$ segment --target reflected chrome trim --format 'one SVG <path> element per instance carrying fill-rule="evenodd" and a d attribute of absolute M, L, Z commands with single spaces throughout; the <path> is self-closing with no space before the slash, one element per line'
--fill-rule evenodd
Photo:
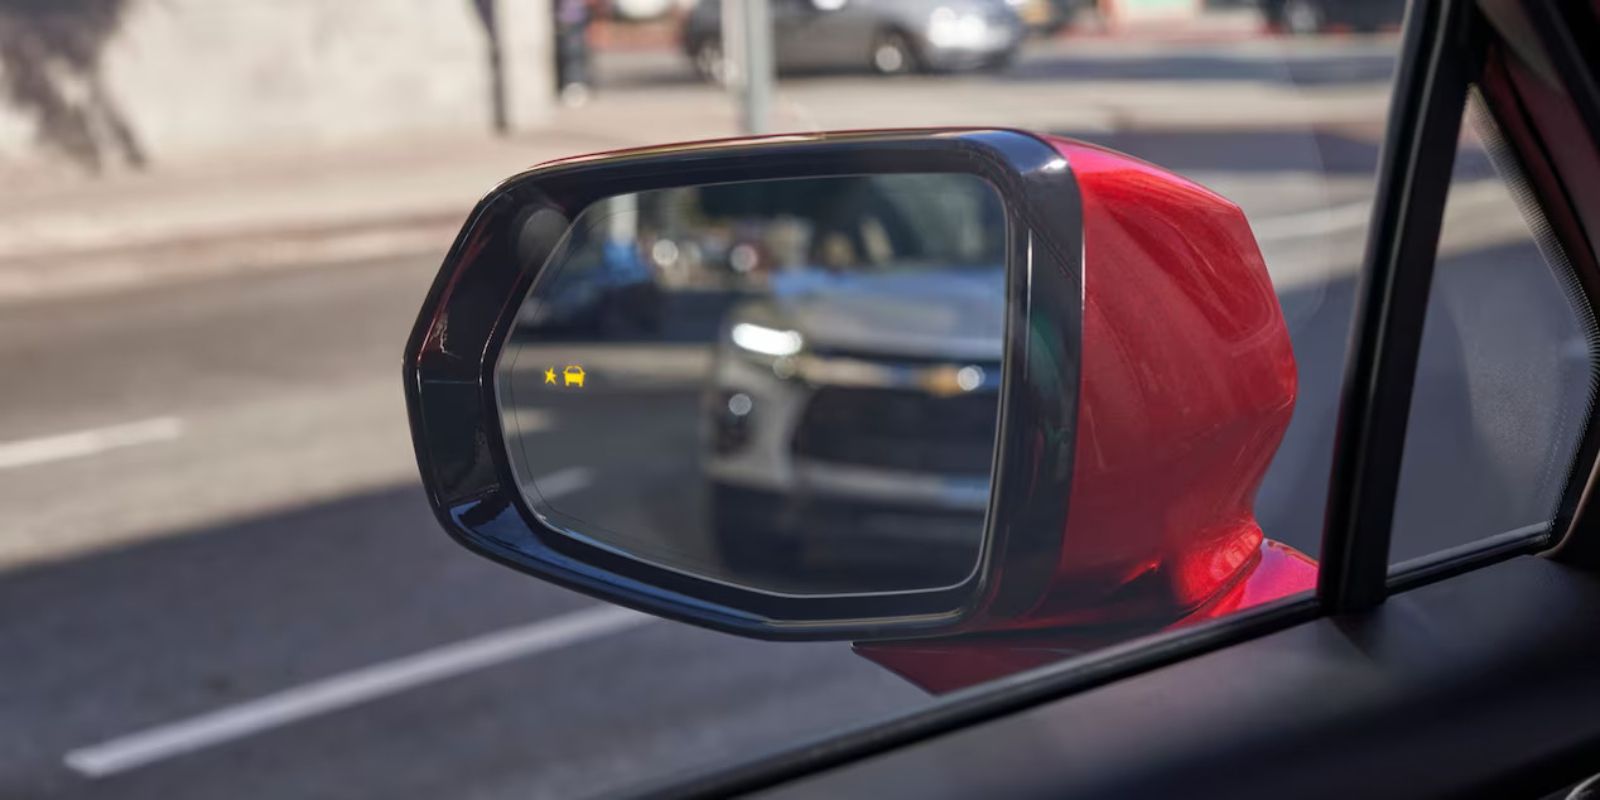
<path fill-rule="evenodd" d="M 928 503 L 940 510 L 964 510 L 982 513 L 987 508 L 991 485 L 987 478 L 966 478 L 940 473 L 909 472 L 810 459 L 797 459 L 795 466 L 799 492 L 836 498 L 875 500 L 900 504 Z"/>
<path fill-rule="evenodd" d="M 839 387 L 893 388 L 920 389 L 937 396 L 951 396 L 971 392 L 999 390 L 1001 382 L 1001 365 L 999 361 L 955 361 L 940 364 L 910 363 L 887 357 L 883 360 L 870 360 L 862 358 L 803 355 L 795 359 L 795 375 L 812 384 Z M 961 370 L 975 367 L 981 373 L 978 384 L 969 388 L 964 387 Z"/>

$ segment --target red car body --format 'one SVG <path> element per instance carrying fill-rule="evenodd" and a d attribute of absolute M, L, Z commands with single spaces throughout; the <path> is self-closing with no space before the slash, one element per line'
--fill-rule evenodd
<path fill-rule="evenodd" d="M 1291 343 L 1265 264 L 1245 217 L 1235 204 L 1196 183 L 1129 156 L 1068 139 L 1045 137 L 1071 165 L 1081 194 L 1085 250 L 1081 384 L 1068 522 L 1050 586 L 1057 587 L 1026 611 L 980 622 L 981 633 L 914 642 L 857 644 L 857 652 L 933 692 L 949 691 L 1054 661 L 1144 632 L 1190 624 L 1315 588 L 1316 564 L 1300 552 L 1266 539 L 1252 512 L 1256 493 L 1291 419 L 1298 383 Z"/>

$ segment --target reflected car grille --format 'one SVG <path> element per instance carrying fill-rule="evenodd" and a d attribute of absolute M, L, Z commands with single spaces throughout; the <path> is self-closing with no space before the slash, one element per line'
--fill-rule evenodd
<path fill-rule="evenodd" d="M 824 461 L 915 472 L 986 478 L 990 473 L 999 396 L 991 390 L 944 397 L 908 389 L 822 387 L 812 395 L 792 439 L 795 456 Z"/>

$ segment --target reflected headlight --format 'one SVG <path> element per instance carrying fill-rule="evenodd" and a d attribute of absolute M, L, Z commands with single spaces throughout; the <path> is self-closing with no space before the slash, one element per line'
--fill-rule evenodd
<path fill-rule="evenodd" d="M 735 345 L 745 350 L 764 355 L 776 357 L 792 356 L 800 352 L 803 347 L 804 341 L 800 333 L 792 330 L 774 328 L 752 323 L 742 322 L 734 325 L 731 330 L 731 339 Z"/>
<path fill-rule="evenodd" d="M 934 10 L 929 19 L 928 40 L 936 46 L 945 47 L 975 46 L 981 43 L 987 31 L 987 22 L 982 15 L 966 11 L 958 11 L 947 6 L 942 6 Z"/>

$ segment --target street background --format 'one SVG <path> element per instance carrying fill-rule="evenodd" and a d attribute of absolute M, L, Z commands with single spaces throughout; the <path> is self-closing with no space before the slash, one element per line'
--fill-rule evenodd
<path fill-rule="evenodd" d="M 498 135 L 488 111 L 448 124 L 368 125 L 352 132 L 230 141 L 226 129 L 183 137 L 171 121 L 133 158 L 126 147 L 91 163 L 33 133 L 6 139 L 0 235 L 0 647 L 0 797 L 567 797 L 602 793 L 685 770 L 754 755 L 927 704 L 927 695 L 835 644 L 762 644 L 617 612 L 471 556 L 441 534 L 418 488 L 400 388 L 400 350 L 426 288 L 472 202 L 506 176 L 545 159 L 604 149 L 737 134 L 739 112 L 728 92 L 697 80 L 665 25 L 598 30 L 594 94 L 582 107 L 559 107 L 548 88 L 528 89 Z M 1293 427 L 1257 504 L 1267 534 L 1315 554 L 1343 352 L 1397 47 L 1394 32 L 1289 37 L 1267 33 L 1255 11 L 1231 7 L 1179 25 L 1112 31 L 1090 23 L 1030 44 L 1006 72 L 880 78 L 860 73 L 782 77 L 770 126 L 778 131 L 953 124 L 1027 127 L 1101 142 L 1187 175 L 1239 203 L 1255 228 L 1295 340 L 1302 392 Z M 1538 522 L 1587 399 L 1589 349 L 1482 143 L 1465 134 L 1424 358 L 1395 545 L 1396 561 Z M 556 420 L 547 447 L 582 447 Z M 121 114 L 136 135 L 143 112 L 124 103 Z M 344 64 L 353 75 L 392 56 Z M 195 48 L 191 71 L 207 71 L 205 48 Z M 631 455 L 598 453 L 598 470 Z M 419 89 L 416 116 L 436 111 Z"/>

